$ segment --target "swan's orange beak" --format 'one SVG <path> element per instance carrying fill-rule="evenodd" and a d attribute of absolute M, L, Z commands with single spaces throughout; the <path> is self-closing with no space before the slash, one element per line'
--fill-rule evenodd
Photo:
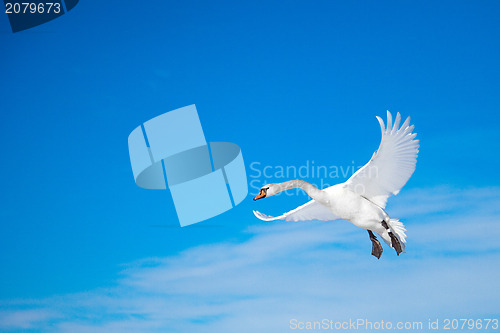
<path fill-rule="evenodd" d="M 260 192 L 253 200 L 255 201 L 259 199 L 264 198 L 266 197 L 266 193 L 262 188 Z"/>

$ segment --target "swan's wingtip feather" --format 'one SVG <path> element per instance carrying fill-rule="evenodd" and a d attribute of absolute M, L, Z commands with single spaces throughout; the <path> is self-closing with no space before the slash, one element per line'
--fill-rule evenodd
<path fill-rule="evenodd" d="M 392 129 L 393 132 L 400 130 L 399 129 L 401 118 L 401 114 L 398 112 L 397 112 L 393 127 L 393 131 Z"/>
<path fill-rule="evenodd" d="M 276 219 L 275 217 L 267 215 L 255 210 L 253 210 L 254 215 L 259 219 L 265 221 L 271 221 Z"/>
<path fill-rule="evenodd" d="M 392 115 L 390 111 L 388 109 L 387 111 L 387 130 L 389 133 L 392 129 L 393 123 Z"/>
<path fill-rule="evenodd" d="M 408 116 L 401 127 L 401 130 L 405 131 L 406 129 L 409 125 L 411 120 L 409 116 Z"/>
<path fill-rule="evenodd" d="M 382 133 L 385 133 L 386 130 L 384 122 L 382 118 L 378 116 L 376 116 L 376 118 L 378 121 L 380 125 Z"/>

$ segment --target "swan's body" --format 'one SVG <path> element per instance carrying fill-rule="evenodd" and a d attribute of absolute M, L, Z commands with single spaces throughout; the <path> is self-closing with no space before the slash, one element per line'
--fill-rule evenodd
<path fill-rule="evenodd" d="M 372 232 L 378 233 L 388 245 L 396 249 L 398 254 L 404 252 L 406 237 L 404 225 L 396 219 L 391 219 L 384 209 L 388 198 L 392 194 L 396 195 L 412 175 L 415 169 L 419 145 L 418 140 L 414 140 L 416 134 L 412 134 L 413 126 L 409 126 L 410 118 L 408 117 L 403 125 L 399 127 L 401 117 L 398 112 L 393 127 L 391 114 L 387 111 L 387 129 L 381 118 L 377 117 L 382 130 L 382 139 L 379 148 L 368 163 L 344 183 L 335 185 L 321 190 L 302 180 L 294 180 L 278 184 L 271 184 L 263 186 L 260 193 L 254 200 L 270 196 L 285 190 L 293 188 L 303 188 L 313 200 L 289 212 L 277 217 L 268 216 L 257 211 L 253 212 L 259 219 L 267 221 L 277 220 L 294 221 L 320 220 L 327 221 L 339 219 L 344 219 L 361 228 L 368 230 L 373 245 L 372 254 L 379 258 L 382 253 L 382 247 Z"/>

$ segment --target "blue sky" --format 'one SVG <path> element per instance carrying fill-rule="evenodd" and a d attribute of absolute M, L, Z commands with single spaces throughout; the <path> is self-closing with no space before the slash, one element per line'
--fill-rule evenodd
<path fill-rule="evenodd" d="M 84 1 L 67 14 L 44 25 L 13 35 L 6 16 L 0 14 L 0 39 L 2 48 L 0 93 L 3 189 L 0 193 L 0 329 L 7 331 L 152 331 L 242 331 L 288 331 L 288 321 L 294 316 L 303 320 L 359 318 L 403 320 L 471 316 L 475 318 L 499 317 L 500 240 L 500 198 L 498 113 L 499 107 L 500 4 L 494 1 L 407 1 L 227 2 L 157 1 L 144 5 L 119 2 Z M 208 141 L 231 141 L 241 146 L 250 182 L 255 177 L 250 165 L 299 167 L 312 160 L 316 165 L 345 166 L 365 164 L 379 145 L 380 131 L 375 115 L 383 116 L 386 109 L 412 117 L 421 145 L 416 172 L 399 195 L 388 200 L 388 214 L 403 220 L 408 229 L 407 254 L 398 257 L 386 247 L 381 261 L 372 258 L 367 233 L 345 222 L 291 224 L 263 223 L 252 215 L 252 208 L 272 215 L 287 211 L 308 200 L 304 195 L 282 196 L 254 202 L 249 198 L 232 210 L 192 227 L 180 228 L 169 192 L 141 190 L 134 183 L 128 155 L 127 136 L 135 127 L 161 113 L 195 103 Z M 396 301 L 383 294 L 391 289 Z M 318 177 L 307 177 L 308 182 L 321 182 Z"/>

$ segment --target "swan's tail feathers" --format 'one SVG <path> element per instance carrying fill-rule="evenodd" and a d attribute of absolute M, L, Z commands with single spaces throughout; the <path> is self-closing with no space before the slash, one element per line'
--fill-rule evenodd
<path fill-rule="evenodd" d="M 396 236 L 398 239 L 402 249 L 402 252 L 405 252 L 406 234 L 406 229 L 403 223 L 398 220 L 400 219 L 390 219 L 389 223 L 388 224 L 390 228 Z M 390 243 L 389 246 L 390 244 L 392 248 L 392 246 Z"/>
<path fill-rule="evenodd" d="M 280 219 L 277 217 L 270 216 L 254 210 L 253 212 L 255 216 L 261 220 L 266 221 L 272 221 Z"/>

